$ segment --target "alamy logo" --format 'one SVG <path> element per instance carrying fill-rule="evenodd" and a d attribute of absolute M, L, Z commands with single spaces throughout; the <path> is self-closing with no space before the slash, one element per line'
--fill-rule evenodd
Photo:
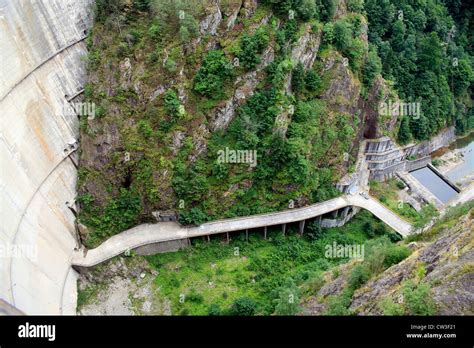
<path fill-rule="evenodd" d="M 225 150 L 218 150 L 218 156 L 217 163 L 245 163 L 250 164 L 251 167 L 255 167 L 257 164 L 257 150 L 233 150 L 226 147 Z"/>
<path fill-rule="evenodd" d="M 55 341 L 55 325 L 41 325 L 29 324 L 27 321 L 25 325 L 20 325 L 18 329 L 18 337 L 23 338 L 46 338 L 50 341 Z"/>
<path fill-rule="evenodd" d="M 338 244 L 334 241 L 332 245 L 328 243 L 325 247 L 325 258 L 346 258 L 360 260 L 364 260 L 365 249 L 363 244 L 359 244 L 347 245 Z"/>
<path fill-rule="evenodd" d="M 95 119 L 96 107 L 95 103 L 85 102 L 79 102 L 71 103 L 73 102 L 69 103 L 64 103 L 62 113 L 66 116 L 73 116 L 86 117 L 90 120 Z"/>
<path fill-rule="evenodd" d="M 401 101 L 393 102 L 389 99 L 388 103 L 382 101 L 379 105 L 378 111 L 379 115 L 388 116 L 411 116 L 415 119 L 418 119 L 421 115 L 421 103 L 417 102 L 407 103 Z"/>

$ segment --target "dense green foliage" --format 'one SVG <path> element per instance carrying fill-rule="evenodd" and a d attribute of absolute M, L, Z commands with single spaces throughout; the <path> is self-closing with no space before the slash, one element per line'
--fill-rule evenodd
<path fill-rule="evenodd" d="M 91 235 L 88 244 L 97 246 L 97 242 L 107 238 L 117 233 L 134 226 L 139 220 L 139 216 L 141 209 L 140 200 L 137 194 L 126 189 L 121 189 L 118 198 L 110 201 L 106 206 L 104 214 L 100 214 L 97 208 L 93 206 L 93 198 L 89 193 L 78 197 L 78 201 L 82 204 L 83 210 L 81 221 L 95 229 L 95 233 Z"/>
<path fill-rule="evenodd" d="M 244 34 L 242 38 L 240 43 L 241 51 L 237 56 L 239 59 L 239 63 L 244 67 L 249 70 L 254 69 L 260 62 L 260 58 L 258 55 L 267 47 L 269 40 L 268 34 L 263 28 L 259 28 L 254 35 L 250 35 Z"/>
<path fill-rule="evenodd" d="M 311 295 L 324 284 L 321 279 L 321 274 L 348 260 L 347 258 L 327 258 L 325 254 L 327 246 L 335 242 L 339 244 L 365 244 L 371 261 L 368 261 L 370 272 L 377 272 L 397 261 L 386 256 L 394 254 L 393 250 L 399 250 L 403 248 L 391 243 L 388 237 L 391 233 L 368 212 L 361 212 L 346 225 L 340 228 L 323 229 L 318 237 L 307 235 L 310 228 L 314 229 L 318 222 L 310 223 L 303 237 L 296 235 L 297 226 L 290 225 L 285 237 L 279 228 L 269 228 L 268 240 L 264 240 L 261 231 L 249 232 L 250 241 L 245 242 L 245 233 L 233 235 L 231 244 L 223 244 L 220 236 L 213 237 L 210 244 L 194 240 L 192 248 L 174 253 L 162 254 L 146 257 L 159 272 L 155 282 L 160 288 L 160 294 L 171 301 L 171 309 L 173 314 L 187 313 L 193 315 L 219 315 L 228 314 L 232 315 L 261 314 L 293 315 L 299 313 L 301 300 L 305 296 Z M 370 226 L 378 233 L 369 237 L 364 231 L 364 226 Z M 180 294 L 184 294 L 186 299 L 180 302 Z M 375 267 L 379 263 L 383 263 L 382 268 Z M 198 297 L 203 301 L 195 301 Z"/>
<path fill-rule="evenodd" d="M 369 41 L 377 46 L 379 54 L 382 59 L 382 71 L 384 78 L 395 81 L 395 87 L 401 99 L 406 102 L 421 102 L 421 117 L 410 117 L 410 133 L 418 140 L 426 139 L 447 125 L 456 125 L 458 130 L 463 132 L 474 125 L 472 109 L 472 82 L 474 81 L 472 45 L 467 41 L 469 21 L 472 23 L 472 11 L 459 15 L 460 2 L 447 2 L 448 8 L 442 3 L 434 1 L 419 2 L 415 5 L 409 1 L 391 1 L 365 0 L 365 8 L 369 25 Z M 404 142 L 410 138 L 405 124 L 399 136 Z M 456 22 L 450 15 L 449 10 L 455 15 Z"/>
<path fill-rule="evenodd" d="M 331 297 L 329 301 L 327 315 L 348 315 L 352 313 L 348 309 L 352 297 L 355 291 L 361 287 L 371 279 L 391 266 L 400 262 L 411 254 L 411 250 L 405 246 L 393 244 L 387 236 L 371 240 L 366 243 L 365 258 L 362 262 L 353 267 L 348 278 L 348 285 L 340 295 Z"/>
<path fill-rule="evenodd" d="M 232 71 L 233 69 L 231 64 L 225 56 L 223 52 L 219 50 L 213 50 L 208 53 L 204 59 L 201 67 L 194 78 L 194 90 L 199 93 L 210 98 L 219 99 L 223 96 L 223 92 L 225 88 L 225 83 L 229 81 L 233 77 Z"/>
<path fill-rule="evenodd" d="M 174 209 L 184 224 L 198 224 L 208 220 L 280 210 L 326 200 L 339 194 L 333 184 L 354 165 L 343 161 L 343 153 L 350 153 L 352 163 L 356 135 L 361 133 L 360 114 L 338 110 L 352 110 L 354 100 L 340 101 L 324 95 L 333 77 L 333 69 L 324 69 L 327 60 L 348 61 L 349 77 L 356 86 L 361 81 L 361 96 L 366 99 L 380 74 L 394 82 L 396 90 L 404 100 L 421 100 L 423 113 L 420 118 L 401 117 L 398 138 L 401 143 L 428 137 L 445 125 L 455 123 L 460 132 L 470 127 L 472 116 L 469 99 L 472 79 L 470 16 L 461 3 L 447 2 L 448 11 L 442 4 L 422 3 L 413 6 L 402 1 L 403 19 L 398 19 L 398 5 L 389 1 L 347 1 L 348 13 L 333 20 L 338 2 L 334 0 L 262 0 L 251 16 L 238 15 L 232 30 L 226 30 L 227 18 L 218 26 L 219 35 L 202 34 L 199 24 L 210 9 L 200 0 L 96 0 L 95 24 L 87 40 L 88 52 L 87 63 L 91 78 L 84 91 L 85 98 L 97 105 L 97 117 L 92 121 L 81 119 L 81 136 L 88 152 L 82 161 L 78 186 L 83 208 L 78 218 L 90 228 L 94 244 L 135 223 L 150 220 L 152 211 Z M 322 38 L 315 64 L 308 69 L 291 58 L 302 33 Z M 245 163 L 220 163 L 218 153 L 226 148 L 256 152 L 256 166 Z M 123 218 L 114 219 L 113 202 L 121 202 L 123 189 L 137 199 Z M 422 219 L 407 205 L 399 208 L 392 197 L 386 197 L 389 206 L 411 221 L 427 221 L 431 216 L 428 210 Z M 217 117 L 236 111 L 225 129 L 217 130 L 214 123 Z M 457 24 L 458 32 L 449 43 L 444 44 L 452 24 Z M 368 20 L 370 43 L 366 42 L 364 32 Z M 226 13 L 228 2 L 221 2 L 221 12 Z M 450 62 L 455 56 L 459 63 L 454 67 Z M 264 51 L 267 65 L 262 69 Z"/>

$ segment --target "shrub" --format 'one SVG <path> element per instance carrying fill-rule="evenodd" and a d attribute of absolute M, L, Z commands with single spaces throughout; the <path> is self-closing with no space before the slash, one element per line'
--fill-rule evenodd
<path fill-rule="evenodd" d="M 160 38 L 162 34 L 162 28 L 161 26 L 157 24 L 152 24 L 154 25 L 151 25 L 148 31 L 148 35 L 151 39 L 156 40 Z"/>
<path fill-rule="evenodd" d="M 203 295 L 198 293 L 193 289 L 191 289 L 190 293 L 186 296 L 186 300 L 198 304 L 202 303 L 204 300 L 204 299 Z"/>
<path fill-rule="evenodd" d="M 230 309 L 229 313 L 230 315 L 239 316 L 251 316 L 255 314 L 256 312 L 257 307 L 257 303 L 252 299 L 247 297 L 243 297 L 235 300 Z"/>
<path fill-rule="evenodd" d="M 337 1 L 335 0 L 321 0 L 321 6 L 322 4 L 321 13 L 321 19 L 325 21 L 331 21 L 336 11 L 337 7 Z"/>
<path fill-rule="evenodd" d="M 224 83 L 230 80 L 233 76 L 233 70 L 232 65 L 221 50 L 215 50 L 209 52 L 205 58 L 202 65 L 194 79 L 194 90 L 200 94 L 212 99 L 220 99 L 224 93 Z"/>
<path fill-rule="evenodd" d="M 184 224 L 193 224 L 198 225 L 203 223 L 210 219 L 208 217 L 200 208 L 194 207 L 189 211 L 181 212 L 179 218 L 180 222 Z"/>
<path fill-rule="evenodd" d="M 169 58 L 168 58 L 165 63 L 165 68 L 169 73 L 173 73 L 177 71 L 177 65 L 175 61 L 173 59 Z"/>
<path fill-rule="evenodd" d="M 153 130 L 150 125 L 148 121 L 144 120 L 140 120 L 137 125 L 138 130 L 140 134 L 146 138 L 150 138 L 153 134 Z"/>
<path fill-rule="evenodd" d="M 178 96 L 174 90 L 170 89 L 165 93 L 164 100 L 164 105 L 166 113 L 171 117 L 173 121 L 177 120 L 180 116 L 181 103 Z"/>
<path fill-rule="evenodd" d="M 326 23 L 323 28 L 323 39 L 324 43 L 328 44 L 332 44 L 334 39 L 334 25 L 331 23 Z"/>
<path fill-rule="evenodd" d="M 304 21 L 307 21 L 317 16 L 317 11 L 316 4 L 315 0 L 301 0 L 296 3 L 296 11 L 301 19 Z"/>
<path fill-rule="evenodd" d="M 390 298 L 385 298 L 379 305 L 382 310 L 384 315 L 393 316 L 397 316 L 404 315 L 405 313 L 404 308 L 399 304 L 394 303 L 392 299 Z"/>
<path fill-rule="evenodd" d="M 293 70 L 292 74 L 291 87 L 294 93 L 298 94 L 302 92 L 304 88 L 304 77 L 305 73 L 304 68 L 301 62 L 299 62 Z"/>
<path fill-rule="evenodd" d="M 337 296 L 331 296 L 328 302 L 328 309 L 326 313 L 328 315 L 334 315 L 338 316 L 343 315 L 349 315 L 350 313 L 348 309 L 353 294 L 351 290 L 345 289 L 341 295 Z"/>
<path fill-rule="evenodd" d="M 435 303 L 431 297 L 431 289 L 429 284 L 422 283 L 417 286 L 411 281 L 407 281 L 404 285 L 403 289 L 404 301 L 409 314 L 414 315 L 434 315 L 436 312 L 436 307 Z"/>
<path fill-rule="evenodd" d="M 95 113 L 95 117 L 100 118 L 104 117 L 106 112 L 106 109 L 101 105 L 99 105 L 96 110 Z"/>
<path fill-rule="evenodd" d="M 313 221 L 307 225 L 307 233 L 305 234 L 311 241 L 317 240 L 321 238 L 323 234 L 323 231 L 319 223 L 320 222 Z"/>
<path fill-rule="evenodd" d="M 406 258 L 411 254 L 411 250 L 408 248 L 404 246 L 392 246 L 387 249 L 384 260 L 384 266 L 388 268 L 389 267 L 395 264 L 397 264 Z"/>
<path fill-rule="evenodd" d="M 208 315 L 211 316 L 217 316 L 221 315 L 222 312 L 220 306 L 217 304 L 211 304 L 208 308 Z"/>
<path fill-rule="evenodd" d="M 279 297 L 276 301 L 275 314 L 280 315 L 296 315 L 300 310 L 299 302 L 298 289 L 296 286 L 289 287 L 291 288 L 284 289 L 279 293 Z"/>
<path fill-rule="evenodd" d="M 398 188 L 401 190 L 405 188 L 406 187 L 404 183 L 402 181 L 399 180 L 397 181 L 396 182 L 397 189 Z"/>
<path fill-rule="evenodd" d="M 368 268 L 363 265 L 364 264 L 360 264 L 355 266 L 351 273 L 349 277 L 348 282 L 349 287 L 353 290 L 355 290 L 359 288 L 369 280 L 371 276 L 371 273 Z"/>
<path fill-rule="evenodd" d="M 129 49 L 128 44 L 124 42 L 120 42 L 117 48 L 117 53 L 116 51 L 117 57 L 122 58 L 128 55 Z"/>
<path fill-rule="evenodd" d="M 147 11 L 150 9 L 151 1 L 152 0 L 134 0 L 133 3 L 134 8 L 139 11 Z"/>
<path fill-rule="evenodd" d="M 308 91 L 315 91 L 319 88 L 321 84 L 321 80 L 319 76 L 315 71 L 311 70 L 310 70 L 306 73 L 305 80 L 305 86 Z"/>
<path fill-rule="evenodd" d="M 246 34 L 243 36 L 240 43 L 241 51 L 238 55 L 239 61 L 246 69 L 253 69 L 260 63 L 260 59 L 257 54 L 261 53 L 265 47 L 267 47 L 269 40 L 268 34 L 261 27 L 252 37 Z"/>
<path fill-rule="evenodd" d="M 432 164 L 433 166 L 438 167 L 442 165 L 442 163 L 440 159 L 436 158 L 432 160 Z"/>
<path fill-rule="evenodd" d="M 349 11 L 353 12 L 357 12 L 359 13 L 363 11 L 364 9 L 364 0 L 349 0 L 348 3 L 348 7 Z"/>

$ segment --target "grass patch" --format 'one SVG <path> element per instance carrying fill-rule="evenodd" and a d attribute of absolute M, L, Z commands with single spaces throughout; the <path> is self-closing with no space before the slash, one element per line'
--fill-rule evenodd
<path fill-rule="evenodd" d="M 251 231 L 249 243 L 245 241 L 245 233 L 234 235 L 230 244 L 225 244 L 221 236 L 212 237 L 210 243 L 194 240 L 191 248 L 174 253 L 161 254 L 145 257 L 159 273 L 155 281 L 162 295 L 170 300 L 172 313 L 176 315 L 203 315 L 221 313 L 232 314 L 238 304 L 246 299 L 251 299 L 255 305 L 255 314 L 269 315 L 274 314 L 297 313 L 298 303 L 291 307 L 287 306 L 284 299 L 289 298 L 299 299 L 301 294 L 305 296 L 313 293 L 324 284 L 321 278 L 321 273 L 349 260 L 325 258 L 325 246 L 333 243 L 344 244 L 365 243 L 369 238 L 391 235 L 390 231 L 369 213 L 364 211 L 357 215 L 351 222 L 340 228 L 323 229 L 317 236 L 306 231 L 303 237 L 296 234 L 297 227 L 292 225 L 288 227 L 287 235 L 283 236 L 279 228 L 269 229 L 268 240 L 263 240 L 262 231 Z"/>

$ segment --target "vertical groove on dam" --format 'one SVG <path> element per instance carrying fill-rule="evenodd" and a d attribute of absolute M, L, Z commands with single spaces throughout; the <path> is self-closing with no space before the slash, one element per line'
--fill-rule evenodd
<path fill-rule="evenodd" d="M 2 64 L 0 70 L 0 100 L 1 120 L 0 139 L 1 217 L 0 243 L 3 253 L 0 258 L 0 298 L 26 314 L 74 314 L 76 305 L 76 277 L 70 266 L 71 255 L 76 245 L 74 222 L 74 216 L 65 203 L 75 198 L 76 169 L 72 162 L 66 160 L 69 154 L 64 152 L 68 143 L 78 138 L 78 120 L 76 116 L 65 113 L 66 95 L 73 95 L 83 88 L 86 75 L 84 56 L 86 52 L 84 40 L 85 31 L 91 26 L 91 1 L 57 0 L 24 0 L 14 1 L 0 0 L 0 48 Z"/>

